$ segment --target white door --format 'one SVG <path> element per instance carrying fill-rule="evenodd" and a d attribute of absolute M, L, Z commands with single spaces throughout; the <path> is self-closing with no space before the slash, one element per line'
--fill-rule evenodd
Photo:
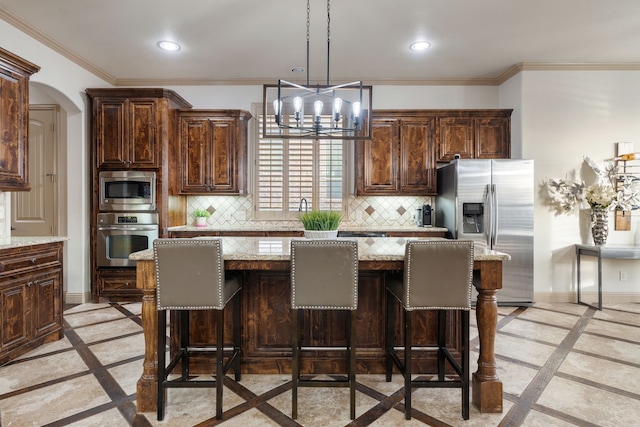
<path fill-rule="evenodd" d="M 57 234 L 57 223 L 56 219 L 57 205 L 57 174 L 55 161 L 57 148 L 55 125 L 57 108 L 50 106 L 44 108 L 31 108 L 29 112 L 29 180 L 32 190 L 28 192 L 12 192 L 11 210 L 12 226 L 12 236 L 51 236 Z"/>

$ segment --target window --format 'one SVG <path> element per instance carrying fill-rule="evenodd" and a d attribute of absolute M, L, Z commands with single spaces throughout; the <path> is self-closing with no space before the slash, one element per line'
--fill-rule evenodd
<path fill-rule="evenodd" d="M 302 198 L 306 199 L 308 209 L 333 210 L 344 211 L 344 203 L 346 167 L 346 153 L 343 141 L 339 140 L 277 139 L 262 139 L 262 109 L 255 110 L 256 124 L 255 165 L 255 199 L 257 219 L 296 219 Z"/>

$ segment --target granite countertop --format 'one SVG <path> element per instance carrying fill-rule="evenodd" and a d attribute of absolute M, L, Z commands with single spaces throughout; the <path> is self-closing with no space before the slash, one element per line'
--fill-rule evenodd
<path fill-rule="evenodd" d="M 222 241 L 225 260 L 252 260 L 275 261 L 290 259 L 290 237 L 221 237 Z M 405 250 L 405 244 L 407 240 L 416 238 L 386 237 L 366 237 L 354 239 L 358 242 L 359 261 L 393 261 L 404 260 Z M 510 260 L 510 255 L 492 250 L 476 247 L 474 254 L 475 260 Z M 132 260 L 153 260 L 153 249 L 149 249 L 133 253 L 128 257 Z"/>
<path fill-rule="evenodd" d="M 275 226 L 246 224 L 248 225 L 222 226 L 211 226 L 202 227 L 189 225 L 169 227 L 168 231 L 209 231 L 216 232 L 220 231 L 224 232 L 270 231 L 280 231 L 301 232 L 305 229 L 300 225 L 291 225 Z M 399 232 L 446 232 L 447 228 L 431 226 L 429 227 L 407 226 L 358 226 L 340 225 L 339 231 L 360 232 L 394 231 Z"/>
<path fill-rule="evenodd" d="M 63 236 L 13 236 L 13 237 L 2 239 L 0 239 L 0 249 L 8 249 L 27 246 L 51 243 L 55 242 L 66 241 L 69 239 Z"/>

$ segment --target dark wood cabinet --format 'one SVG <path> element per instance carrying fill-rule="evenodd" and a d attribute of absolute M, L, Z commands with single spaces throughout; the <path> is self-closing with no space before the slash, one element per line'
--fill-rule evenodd
<path fill-rule="evenodd" d="M 242 194 L 246 193 L 247 157 L 247 135 L 248 121 L 251 116 L 248 112 L 237 110 L 195 110 L 180 113 L 179 118 L 180 140 L 180 165 L 181 171 L 179 193 L 184 195 L 207 194 Z"/>
<path fill-rule="evenodd" d="M 91 100 L 92 116 L 92 154 L 91 253 L 92 277 L 91 288 L 93 301 L 97 302 L 141 300 L 142 292 L 136 288 L 135 268 L 98 268 L 96 258 L 98 240 L 97 235 L 97 216 L 99 212 L 99 175 L 100 171 L 123 170 L 146 170 L 156 172 L 156 202 L 158 218 L 159 236 L 166 237 L 168 227 L 186 224 L 186 202 L 183 197 L 177 196 L 178 158 L 178 110 L 192 108 L 189 103 L 173 91 L 160 88 L 90 88 L 85 91 Z"/>
<path fill-rule="evenodd" d="M 0 47 L 0 191 L 30 191 L 28 175 L 28 137 L 29 115 L 29 80 L 31 75 L 39 71 L 39 67 L 5 50 Z"/>
<path fill-rule="evenodd" d="M 459 154 L 461 158 L 475 158 L 479 159 L 500 158 L 510 158 L 511 143 L 510 138 L 510 118 L 512 110 L 466 110 L 460 111 L 456 110 L 449 113 L 447 117 L 438 117 L 438 145 L 437 162 L 448 162 L 454 159 L 454 154 Z"/>
<path fill-rule="evenodd" d="M 356 194 L 361 195 L 434 195 L 436 190 L 435 131 L 435 117 L 427 115 L 423 116 L 418 112 L 394 111 L 384 111 L 376 110 L 372 118 L 372 140 L 356 142 Z"/>
<path fill-rule="evenodd" d="M 92 98 L 92 131 L 95 157 L 95 168 L 100 169 L 159 169 L 167 161 L 165 157 L 169 143 L 174 137 L 175 110 L 179 108 L 190 108 L 191 105 L 174 92 L 166 89 L 148 88 L 110 89 L 87 89 L 86 93 Z"/>
<path fill-rule="evenodd" d="M 2 324 L 0 346 L 0 365 L 44 343 L 62 338 L 63 334 L 62 323 L 62 261 L 63 241 L 43 244 L 0 250 L 0 324 Z"/>
<path fill-rule="evenodd" d="M 97 278 L 97 299 L 107 301 L 111 300 L 118 301 L 137 301 L 141 299 L 142 295 L 141 289 L 136 289 L 136 274 L 135 269 L 119 269 L 100 269 Z"/>
<path fill-rule="evenodd" d="M 160 151 L 157 147 L 161 140 L 156 134 L 158 127 L 157 117 L 158 111 L 158 99 L 152 98 L 145 99 L 113 98 L 99 98 L 95 100 L 94 106 L 95 110 L 94 135 L 96 146 L 97 168 L 138 169 L 150 168 L 154 169 L 160 166 Z"/>

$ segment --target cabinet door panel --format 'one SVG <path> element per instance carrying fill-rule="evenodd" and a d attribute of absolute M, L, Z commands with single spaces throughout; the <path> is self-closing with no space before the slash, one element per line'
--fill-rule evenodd
<path fill-rule="evenodd" d="M 31 280 L 32 304 L 32 323 L 31 328 L 33 332 L 33 338 L 45 335 L 53 330 L 62 327 L 62 320 L 61 316 L 62 310 L 61 285 L 61 269 L 55 269 L 43 274 L 34 276 Z"/>
<path fill-rule="evenodd" d="M 210 183 L 215 191 L 220 190 L 228 191 L 234 188 L 233 178 L 236 172 L 234 167 L 235 159 L 233 141 L 234 130 L 232 121 L 221 121 L 217 120 L 211 122 L 213 139 L 211 162 L 212 164 L 211 179 Z"/>
<path fill-rule="evenodd" d="M 1 338 L 0 347 L 3 353 L 8 350 L 19 346 L 25 343 L 29 340 L 27 319 L 28 315 L 27 311 L 28 303 L 28 289 L 26 279 L 22 279 L 4 284 L 0 293 L 2 313 L 1 314 Z"/>
<path fill-rule="evenodd" d="M 114 166 L 121 167 L 126 166 L 127 157 L 125 135 L 126 108 L 125 101 L 121 99 L 110 99 L 96 99 L 95 112 L 96 116 L 96 120 L 94 124 L 95 140 L 97 151 L 97 167 L 108 166 Z"/>
<path fill-rule="evenodd" d="M 39 67 L 17 56 L 10 52 L 0 48 L 0 187 L 0 191 L 29 191 L 28 131 L 29 113 L 29 81 L 30 75 L 38 71 Z"/>
<path fill-rule="evenodd" d="M 476 119 L 476 129 L 475 144 L 476 158 L 510 158 L 510 118 L 494 118 L 492 119 Z"/>
<path fill-rule="evenodd" d="M 207 147 L 208 131 L 208 122 L 205 120 L 183 120 L 181 123 L 181 136 L 182 166 L 181 191 L 188 192 L 205 192 L 207 184 L 207 169 L 208 165 L 207 161 L 208 151 Z"/>
<path fill-rule="evenodd" d="M 372 140 L 358 143 L 357 159 L 359 163 L 358 194 L 392 194 L 399 191 L 398 174 L 399 132 L 399 124 L 397 120 L 391 119 L 373 119 L 372 128 Z"/>
<path fill-rule="evenodd" d="M 435 172 L 436 168 L 434 154 L 434 119 L 417 121 L 403 120 L 401 130 L 401 149 L 400 147 L 401 158 L 400 179 L 401 191 L 406 194 L 424 194 L 435 193 L 436 189 L 435 182 Z"/>
<path fill-rule="evenodd" d="M 156 133 L 157 125 L 156 121 L 157 107 L 157 101 L 152 99 L 146 100 L 129 100 L 129 114 L 130 132 L 128 136 L 129 149 L 128 158 L 130 165 L 139 168 L 149 167 L 153 168 L 159 165 L 156 158 L 158 151 Z"/>
<path fill-rule="evenodd" d="M 453 160 L 455 154 L 459 154 L 461 158 L 473 158 L 473 152 L 474 148 L 473 141 L 474 136 L 473 129 L 473 118 L 439 118 L 439 125 L 440 140 L 438 146 L 437 160 L 440 162 L 448 162 Z"/>

